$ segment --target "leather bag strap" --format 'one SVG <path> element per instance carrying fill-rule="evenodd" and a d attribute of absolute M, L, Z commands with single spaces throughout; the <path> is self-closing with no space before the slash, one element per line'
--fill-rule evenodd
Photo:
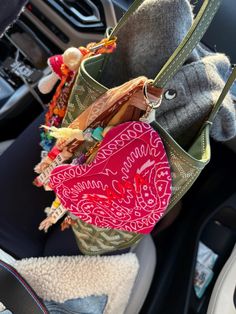
<path fill-rule="evenodd" d="M 160 88 L 164 88 L 167 82 L 176 74 L 193 50 L 202 38 L 217 11 L 221 3 L 221 0 L 204 0 L 203 4 L 186 36 L 159 72 L 154 80 L 153 85 Z M 120 29 L 122 28 L 129 18 L 143 2 L 145 0 L 135 0 L 128 10 L 120 20 L 116 26 L 111 32 L 109 38 L 110 39 L 118 35 Z"/>
<path fill-rule="evenodd" d="M 236 66 L 235 66 L 225 85 L 223 90 L 220 95 L 207 121 L 205 122 L 211 125 L 213 122 L 220 108 L 220 107 L 233 84 L 236 79 Z"/>
<path fill-rule="evenodd" d="M 196 46 L 201 40 L 206 31 L 215 15 L 221 3 L 221 0 L 204 0 L 202 6 L 197 15 L 190 29 L 185 37 L 165 64 L 157 75 L 153 82 L 153 85 L 160 88 L 164 88 L 167 82 L 173 78 L 173 77 L 178 71 Z M 212 124 L 217 113 L 222 103 L 230 89 L 236 78 L 236 68 L 234 68 L 227 82 L 214 107 L 206 123 Z M 135 0 L 128 10 L 121 19 L 117 25 L 110 33 L 110 38 L 118 35 L 119 31 L 124 25 L 130 17 L 145 0 Z"/>
<path fill-rule="evenodd" d="M 120 30 L 126 23 L 130 17 L 138 8 L 145 0 L 135 0 L 128 9 L 125 13 L 121 18 L 114 28 L 112 30 L 110 33 L 109 39 L 113 39 L 112 38 L 117 36 Z"/>
<path fill-rule="evenodd" d="M 210 24 L 218 9 L 221 3 L 221 0 L 205 0 L 192 25 L 186 36 L 177 48 L 169 59 L 165 64 L 157 75 L 154 81 L 153 85 L 157 87 L 164 88 L 167 82 L 171 80 L 181 67 L 193 50 L 201 40 Z"/>
<path fill-rule="evenodd" d="M 4 262 L 0 260 L 0 301 L 6 306 L 8 310 L 15 314 L 49 314 L 44 304 L 40 300 L 36 294 L 32 289 L 17 271 L 11 266 Z"/>

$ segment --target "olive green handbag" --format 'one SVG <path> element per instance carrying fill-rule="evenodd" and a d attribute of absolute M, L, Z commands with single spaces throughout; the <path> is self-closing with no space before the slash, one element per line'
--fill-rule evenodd
<path fill-rule="evenodd" d="M 157 122 L 153 121 L 151 125 L 161 135 L 171 166 L 173 187 L 171 200 L 167 210 L 167 212 L 179 201 L 192 185 L 210 159 L 210 150 L 209 133 L 211 125 L 218 110 L 228 90 L 233 77 L 233 75 L 220 97 L 208 119 L 203 125 L 197 136 L 188 150 L 184 150 Z M 85 109 L 108 89 L 100 83 L 104 66 L 110 56 L 103 55 L 99 55 L 85 60 L 82 63 L 78 74 L 69 100 L 67 112 L 62 126 L 67 126 Z M 164 89 L 166 84 L 176 73 L 181 67 L 189 55 L 200 41 L 217 10 L 220 4 L 220 0 L 205 0 L 200 11 L 196 17 L 192 26 L 182 42 L 157 75 L 152 84 L 157 88 Z M 84 254 L 101 254 L 110 251 L 127 248 L 136 243 L 141 239 L 143 235 L 134 233 L 111 229 L 99 228 L 93 225 L 90 225 L 78 219 L 73 228 L 79 248 Z M 119 31 L 133 12 L 139 7 L 143 1 L 136 0 L 114 29 L 108 32 L 109 40 L 119 35 Z"/>

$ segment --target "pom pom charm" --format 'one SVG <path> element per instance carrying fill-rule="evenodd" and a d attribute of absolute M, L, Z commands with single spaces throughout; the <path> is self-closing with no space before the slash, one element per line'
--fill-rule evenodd
<path fill-rule="evenodd" d="M 72 47 L 66 50 L 63 54 L 64 55 L 57 55 L 53 56 L 48 59 L 48 64 L 51 69 L 51 73 L 45 77 L 44 77 L 39 81 L 38 88 L 41 93 L 44 94 L 51 92 L 51 91 L 59 79 L 61 80 L 63 77 L 62 66 L 63 64 L 68 67 L 69 71 L 68 75 L 69 75 L 73 74 L 71 73 L 77 71 L 79 67 L 83 57 L 83 54 L 78 48 Z"/>
<path fill-rule="evenodd" d="M 90 55 L 108 53 L 112 53 L 116 48 L 116 36 L 114 39 L 110 39 L 106 38 L 102 39 L 99 43 L 92 43 L 88 44 L 86 48 L 84 47 L 77 48 L 73 47 L 68 48 L 62 55 L 57 55 L 53 56 L 48 59 L 48 65 L 50 66 L 52 73 L 45 77 L 41 79 L 38 85 L 39 91 L 44 94 L 48 93 L 52 90 L 58 79 L 62 79 L 63 75 L 61 68 L 63 64 L 68 67 L 71 72 L 74 72 L 78 71 L 80 65 L 83 58 L 88 58 Z"/>
<path fill-rule="evenodd" d="M 49 131 L 50 136 L 55 137 L 53 138 L 60 139 L 71 140 L 76 138 L 77 139 L 82 141 L 84 140 L 83 131 L 79 129 L 66 128 L 62 128 L 50 127 L 43 125 L 44 126 L 40 126 L 48 131 Z"/>
<path fill-rule="evenodd" d="M 66 66 L 72 71 L 78 71 L 80 65 L 83 57 L 83 53 L 80 50 L 80 49 L 73 47 L 71 47 L 66 50 L 63 55 L 63 61 Z"/>

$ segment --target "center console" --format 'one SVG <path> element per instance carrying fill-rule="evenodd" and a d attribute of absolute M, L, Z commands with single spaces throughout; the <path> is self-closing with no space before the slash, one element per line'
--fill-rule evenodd
<path fill-rule="evenodd" d="M 43 102 L 38 95 L 36 89 L 37 83 L 47 70 L 47 59 L 52 53 L 42 41 L 31 27 L 24 22 L 22 18 L 15 23 L 0 40 L 0 87 L 1 91 L 0 96 L 0 141 L 17 136 L 32 119 L 35 116 L 41 111 Z"/>
<path fill-rule="evenodd" d="M 28 123 L 29 123 L 41 112 L 50 99 L 52 95 L 47 97 L 43 96 L 38 92 L 37 85 L 41 77 L 49 72 L 47 64 L 47 60 L 51 55 L 61 53 L 67 48 L 71 46 L 78 47 L 92 41 L 99 41 L 102 37 L 107 27 L 116 25 L 116 16 L 120 16 L 124 9 L 119 5 L 114 3 L 110 0 L 83 0 L 79 1 L 71 0 L 30 0 L 21 16 L 0 40 L 0 141 L 14 137 L 20 133 Z M 15 131 L 9 126 L 13 124 Z"/>

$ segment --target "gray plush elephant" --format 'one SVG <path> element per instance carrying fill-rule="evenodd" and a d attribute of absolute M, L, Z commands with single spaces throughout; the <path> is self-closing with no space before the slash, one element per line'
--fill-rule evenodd
<path fill-rule="evenodd" d="M 166 130 L 170 132 L 177 142 L 186 147 L 191 143 L 191 141 L 207 118 L 215 104 L 225 84 L 224 78 L 229 71 L 230 65 L 228 58 L 222 54 L 208 54 L 205 50 L 205 56 L 195 61 L 185 65 L 166 86 L 166 90 L 163 98 L 162 105 L 156 110 L 156 119 Z M 236 135 L 236 107 L 230 94 L 225 99 L 216 117 L 211 129 L 211 136 L 218 141 L 226 141 Z"/>
<path fill-rule="evenodd" d="M 102 83 L 109 87 L 121 84 L 126 81 L 137 76 L 143 75 L 153 79 L 180 43 L 193 22 L 192 8 L 187 0 L 145 0 L 139 8 L 129 19 L 118 34 L 117 50 L 106 65 Z M 228 59 L 224 54 L 212 53 L 198 45 L 181 69 L 167 85 L 161 106 L 156 110 L 156 120 L 182 145 L 187 147 L 203 123 L 207 118 L 225 84 L 225 80 L 229 74 L 231 67 Z M 215 140 L 224 141 L 236 136 L 236 107 L 230 94 L 228 94 L 212 126 L 211 135 Z"/>

